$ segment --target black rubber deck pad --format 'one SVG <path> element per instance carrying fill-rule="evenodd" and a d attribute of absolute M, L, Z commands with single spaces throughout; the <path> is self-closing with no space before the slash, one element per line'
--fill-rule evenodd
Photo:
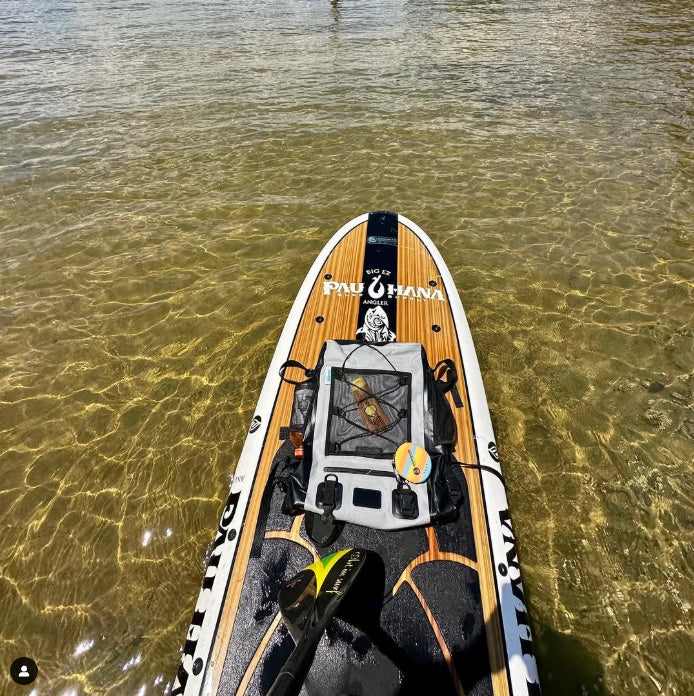
<path fill-rule="evenodd" d="M 334 621 L 319 646 L 303 692 L 311 696 L 375 694 L 404 696 L 422 689 L 436 689 L 437 696 L 456 694 L 449 670 L 430 622 L 418 598 L 408 583 L 403 583 L 394 597 L 392 591 L 408 564 L 430 549 L 425 528 L 387 532 L 348 524 L 333 547 L 319 551 L 321 555 L 351 547 L 362 547 L 376 552 L 383 562 L 383 594 L 385 598 L 379 624 L 406 655 L 413 668 L 405 674 L 375 646 L 369 637 L 344 621 Z M 475 571 L 461 564 L 447 561 L 431 561 L 414 568 L 412 577 L 445 638 L 467 696 L 486 696 L 491 690 L 484 624 L 481 618 L 479 583 Z M 277 596 L 283 584 L 313 560 L 308 551 L 296 542 L 285 539 L 265 539 L 260 558 L 250 560 L 220 685 L 220 694 L 235 694 L 253 656 L 279 610 Z M 293 642 L 281 621 L 261 657 L 246 692 L 247 696 L 264 696 L 293 648 Z M 439 549 L 475 560 L 470 512 L 466 497 L 458 522 L 433 528 Z M 267 528 L 287 531 L 294 518 L 280 514 L 281 490 L 273 494 Z"/>

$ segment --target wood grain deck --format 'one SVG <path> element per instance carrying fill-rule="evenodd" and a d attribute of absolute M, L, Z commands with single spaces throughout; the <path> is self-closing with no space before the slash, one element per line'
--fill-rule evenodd
<path fill-rule="evenodd" d="M 317 278 L 307 303 L 290 355 L 307 366 L 315 365 L 322 343 L 328 339 L 354 339 L 359 309 L 359 297 L 350 293 L 340 296 L 323 294 L 323 283 L 327 273 L 345 283 L 358 283 L 362 281 L 367 224 L 363 222 L 347 234 L 328 258 Z M 279 440 L 279 428 L 289 422 L 293 388 L 283 381 L 279 391 L 259 465 L 236 555 L 236 561 L 226 595 L 216 640 L 209 666 L 211 693 L 217 692 L 242 590 L 255 530 L 255 524 L 263 492 Z M 478 571 L 490 660 L 494 696 L 508 696 L 509 692 L 493 574 L 491 564 L 484 503 L 478 470 L 464 469 L 468 485 L 477 557 L 477 563 L 464 559 L 460 561 Z M 447 301 L 402 298 L 398 298 L 396 334 L 398 341 L 422 342 L 432 365 L 440 359 L 450 356 L 461 370 L 462 360 L 452 315 Z M 398 232 L 398 284 L 439 289 L 448 299 L 436 264 L 421 240 L 400 222 Z M 469 408 L 461 374 L 460 394 L 465 403 L 463 408 L 454 408 L 458 429 L 456 456 L 462 462 L 477 464 L 477 458 Z M 426 560 L 447 560 L 436 544 L 432 543 Z M 403 576 L 402 581 L 407 582 L 409 576 Z M 434 618 L 429 614 L 429 620 L 435 624 Z"/>

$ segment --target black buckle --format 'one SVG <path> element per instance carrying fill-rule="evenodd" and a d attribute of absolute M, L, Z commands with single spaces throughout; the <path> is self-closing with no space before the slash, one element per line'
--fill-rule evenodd
<path fill-rule="evenodd" d="M 392 494 L 392 510 L 393 516 L 399 519 L 415 519 L 419 516 L 417 496 L 404 481 L 399 481 L 397 487 Z"/>
<path fill-rule="evenodd" d="M 338 477 L 334 474 L 327 474 L 322 483 L 318 486 L 316 494 L 316 505 L 323 510 L 321 517 L 323 521 L 333 520 L 333 511 L 340 508 L 342 500 L 342 485 L 338 481 Z"/>
<path fill-rule="evenodd" d="M 323 499 L 323 518 L 326 519 L 331 516 L 335 506 L 335 498 L 336 486 L 338 479 L 334 474 L 327 474 L 324 480 Z"/>

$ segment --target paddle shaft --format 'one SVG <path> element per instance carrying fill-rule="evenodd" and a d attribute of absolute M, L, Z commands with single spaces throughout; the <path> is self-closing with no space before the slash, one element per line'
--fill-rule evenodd
<path fill-rule="evenodd" d="M 298 696 L 301 689 L 307 672 L 310 667 L 317 645 L 322 635 L 322 630 L 318 632 L 310 629 L 302 634 L 299 641 L 274 683 L 267 696 Z"/>

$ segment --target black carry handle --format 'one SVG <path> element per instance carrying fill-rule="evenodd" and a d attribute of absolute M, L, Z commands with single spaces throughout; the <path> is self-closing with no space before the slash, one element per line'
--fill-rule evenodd
<path fill-rule="evenodd" d="M 295 368 L 302 369 L 307 378 L 308 381 L 315 379 L 315 371 L 306 367 L 298 361 L 290 359 L 284 362 L 281 366 L 279 372 L 281 379 L 289 384 L 298 385 L 302 383 L 285 377 L 286 370 L 289 368 Z"/>
<path fill-rule="evenodd" d="M 436 364 L 433 370 L 437 385 L 441 385 L 441 393 L 444 394 L 450 391 L 455 405 L 458 409 L 464 406 L 460 396 L 456 384 L 458 380 L 458 375 L 456 366 L 452 359 L 443 359 Z M 439 376 L 435 375 L 439 370 Z"/>

